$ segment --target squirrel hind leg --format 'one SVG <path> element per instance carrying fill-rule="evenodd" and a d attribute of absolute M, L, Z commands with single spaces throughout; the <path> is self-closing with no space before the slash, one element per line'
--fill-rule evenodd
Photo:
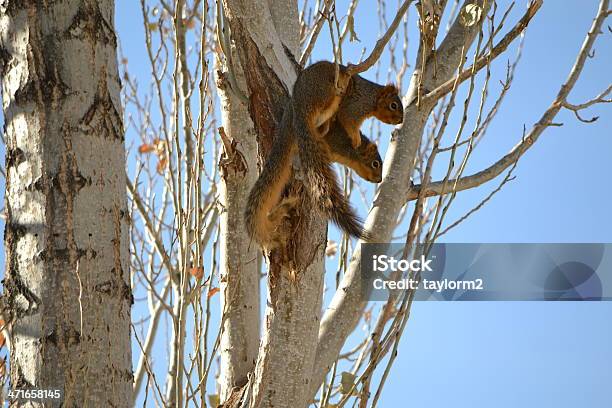
<path fill-rule="evenodd" d="M 272 226 L 272 231 L 270 231 L 270 237 L 268 247 L 270 249 L 281 247 L 289 240 L 292 233 L 292 227 L 290 219 L 295 211 L 299 201 L 299 197 L 291 196 L 283 199 L 273 208 L 270 211 L 267 216 L 269 224 Z"/>
<path fill-rule="evenodd" d="M 268 214 L 268 220 L 273 224 L 280 224 L 285 218 L 289 218 L 292 211 L 296 208 L 299 198 L 297 197 L 286 197 L 279 202 L 274 208 L 272 208 Z"/>

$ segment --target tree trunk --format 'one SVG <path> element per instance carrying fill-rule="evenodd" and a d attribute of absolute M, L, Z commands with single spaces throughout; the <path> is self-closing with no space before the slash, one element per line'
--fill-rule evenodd
<path fill-rule="evenodd" d="M 130 309 L 133 301 L 129 275 L 128 222 L 126 198 L 125 152 L 113 16 L 114 1 L 66 0 L 61 2 L 19 1 L 8 0 L 0 5 L 0 47 L 3 105 L 6 127 L 6 246 L 5 313 L 11 323 L 11 388 L 61 388 L 64 392 L 63 406 L 128 406 L 131 400 L 132 382 L 130 331 Z"/>
<path fill-rule="evenodd" d="M 302 209 L 301 223 L 292 240 L 287 245 L 300 251 L 290 252 L 289 261 L 273 251 L 269 259 L 268 276 L 268 298 L 261 342 L 254 377 L 247 393 L 250 407 L 302 407 L 307 405 L 306 393 L 311 381 L 320 320 L 323 284 L 323 252 L 326 245 L 326 223 L 323 216 L 306 203 Z M 264 0 L 256 1 L 231 0 L 225 3 L 225 9 L 248 87 L 249 103 L 249 112 L 258 135 L 260 157 L 265 157 L 271 146 L 275 130 L 279 123 L 296 75 L 293 65 L 287 56 L 283 45 L 296 55 L 298 44 L 297 2 L 293 1 L 278 8 L 273 14 L 269 5 L 277 2 Z M 299 183 L 294 181 L 291 188 L 299 188 Z"/>
<path fill-rule="evenodd" d="M 237 91 L 231 89 L 230 82 L 226 79 L 233 74 L 240 89 L 246 89 L 241 67 L 236 59 L 232 59 L 233 65 L 225 69 L 218 81 L 224 131 L 230 142 L 225 148 L 225 155 L 221 162 L 222 174 L 220 185 L 221 216 L 220 253 L 221 301 L 223 313 L 223 325 L 220 344 L 221 365 L 220 376 L 220 396 L 222 401 L 226 401 L 234 387 L 241 387 L 246 385 L 248 373 L 253 371 L 258 351 L 260 332 L 260 271 L 258 259 L 259 248 L 246 233 L 243 220 L 244 208 L 249 192 L 257 177 L 257 146 L 253 126 L 246 106 L 237 95 Z"/>

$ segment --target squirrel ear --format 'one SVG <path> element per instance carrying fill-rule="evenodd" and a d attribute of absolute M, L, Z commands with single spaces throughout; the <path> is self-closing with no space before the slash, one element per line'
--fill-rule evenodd
<path fill-rule="evenodd" d="M 365 148 L 367 154 L 372 154 L 377 151 L 377 147 L 375 143 L 371 143 L 366 146 L 366 150 Z"/>
<path fill-rule="evenodd" d="M 395 96 L 399 94 L 399 90 L 396 86 L 392 84 L 389 84 L 385 86 L 379 91 L 379 97 L 382 97 Z"/>
<path fill-rule="evenodd" d="M 385 89 L 387 89 L 393 92 L 394 93 L 398 94 L 399 92 L 399 91 L 398 87 L 394 84 L 387 84 L 385 87 Z"/>

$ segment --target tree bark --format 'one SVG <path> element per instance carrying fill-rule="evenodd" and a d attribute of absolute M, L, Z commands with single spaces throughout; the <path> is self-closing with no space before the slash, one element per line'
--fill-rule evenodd
<path fill-rule="evenodd" d="M 326 223 L 319 213 L 305 204 L 299 228 L 288 246 L 295 249 L 288 260 L 273 251 L 269 259 L 268 278 L 268 296 L 263 333 L 253 380 L 248 391 L 250 407 L 300 407 L 308 405 L 305 393 L 311 380 L 321 309 L 323 282 L 323 253 L 326 242 Z M 278 8 L 272 15 L 268 5 L 275 3 L 264 0 L 254 1 L 232 0 L 225 3 L 227 16 L 248 87 L 249 111 L 257 132 L 260 157 L 265 157 L 270 147 L 296 76 L 293 65 L 287 56 L 283 46 L 295 54 L 297 50 L 297 3 L 293 0 L 289 6 L 283 5 L 287 12 L 282 14 Z M 293 181 L 290 187 L 299 189 L 299 182 Z M 286 22 L 294 19 L 292 25 Z"/>
<path fill-rule="evenodd" d="M 241 68 L 236 56 L 231 67 L 227 67 L 218 79 L 220 100 L 224 132 L 228 139 L 221 165 L 222 173 L 220 185 L 220 232 L 220 258 L 222 326 L 220 345 L 221 368 L 220 373 L 220 396 L 222 401 L 226 401 L 234 387 L 242 387 L 247 383 L 248 373 L 253 371 L 257 357 L 260 334 L 260 283 L 258 255 L 259 249 L 246 232 L 243 221 L 244 207 L 249 193 L 257 177 L 257 146 L 253 124 L 250 119 L 246 104 L 238 97 L 237 92 L 243 92 L 246 88 Z M 230 83 L 226 78 L 233 74 L 241 91 L 232 90 Z"/>
<path fill-rule="evenodd" d="M 6 125 L 6 201 L 7 219 L 5 233 L 6 262 L 5 303 L 11 322 L 11 388 L 61 388 L 64 392 L 63 406 L 128 406 L 131 401 L 133 375 L 131 366 L 130 311 L 133 300 L 129 272 L 128 229 L 124 140 L 113 16 L 114 1 L 68 0 L 60 2 L 21 1 L 7 0 L 0 5 L 0 48 L 3 106 Z"/>

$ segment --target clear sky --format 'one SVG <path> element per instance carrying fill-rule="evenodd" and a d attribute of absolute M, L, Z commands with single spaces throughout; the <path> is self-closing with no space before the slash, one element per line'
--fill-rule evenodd
<path fill-rule="evenodd" d="M 397 358 L 379 405 L 384 408 L 406 406 L 435 408 L 452 407 L 612 407 L 612 303 L 481 302 L 422 302 L 414 305 Z M 536 144 L 521 160 L 515 172 L 516 180 L 511 182 L 480 211 L 444 237 L 443 242 L 612 242 L 612 215 L 610 210 L 612 163 L 612 119 L 610 105 L 594 107 L 586 117 L 601 116 L 591 126 L 577 121 L 572 112 L 562 111 L 555 120 L 565 126 L 547 129 Z M 600 2 L 593 0 L 547 0 L 528 28 L 521 61 L 503 107 L 469 165 L 466 174 L 475 172 L 493 163 L 520 140 L 524 123 L 529 128 L 551 103 L 570 70 Z M 595 58 L 588 60 L 584 73 L 568 100 L 574 103 L 582 102 L 600 93 L 611 82 L 612 46 L 609 32 L 605 33 L 597 40 Z M 362 42 L 348 58 L 358 58 L 362 46 L 372 46 L 378 34 L 375 2 L 361 2 L 356 17 L 356 27 Z M 469 210 L 497 186 L 498 180 L 487 186 L 460 194 L 447 219 L 453 221 Z M 516 47 L 512 47 L 508 54 L 497 62 L 497 79 L 501 79 L 507 59 L 514 58 Z M 515 21 L 528 1 L 517 1 L 508 21 Z M 329 44 L 323 41 L 314 59 L 330 58 Z M 409 27 L 416 27 L 415 10 L 410 9 Z M 454 135 L 458 121 L 456 116 L 449 126 L 449 135 Z M 491 81 L 492 96 L 499 91 L 500 85 Z M 499 1 L 500 9 L 505 9 L 510 1 Z M 413 53 L 416 36 L 410 38 Z"/>
<path fill-rule="evenodd" d="M 612 303 L 539 302 L 428 302 L 415 304 L 392 371 L 379 406 L 391 408 L 405 406 L 436 408 L 449 407 L 612 407 Z M 585 116 L 600 115 L 600 120 L 589 125 L 577 121 L 571 112 L 562 112 L 556 120 L 565 126 L 547 129 L 537 143 L 521 160 L 512 181 L 480 211 L 445 237 L 444 242 L 612 242 L 612 214 L 610 210 L 612 163 L 612 117 L 609 105 L 592 108 Z M 523 124 L 529 128 L 550 104 L 569 71 L 598 6 L 595 0 L 547 0 L 529 27 L 522 59 L 517 69 L 515 81 L 485 140 L 475 153 L 466 173 L 472 173 L 492 163 L 520 140 Z M 139 76 L 144 85 L 150 73 L 143 54 L 143 37 L 139 1 L 116 0 L 116 24 L 124 54 L 129 58 L 131 71 Z M 611 82 L 612 48 L 608 29 L 596 42 L 595 58 L 589 60 L 579 83 L 570 97 L 570 102 L 578 103 L 595 96 Z M 361 44 L 348 45 L 344 60 L 355 61 L 363 46 L 371 47 L 379 34 L 374 0 L 360 1 L 355 23 Z M 454 220 L 468 210 L 498 184 L 494 183 L 475 190 L 461 193 L 447 219 Z M 331 58 L 329 45 L 322 34 L 322 40 L 315 50 L 314 60 Z M 410 10 L 411 52 L 416 48 L 414 5 Z M 509 21 L 515 21 L 527 2 L 518 0 Z M 498 70 L 490 91 L 495 94 L 502 71 Z M 516 47 L 497 66 L 503 70 L 506 58 L 514 58 Z M 337 1 L 340 12 L 346 10 L 346 1 Z M 389 1 L 389 15 L 396 10 L 395 1 Z M 457 120 L 449 125 L 449 134 L 456 130 Z M 510 2 L 501 0 L 499 8 L 504 9 Z M 387 150 L 384 136 L 380 152 Z M 330 262 L 330 270 L 335 270 L 335 262 Z"/>
<path fill-rule="evenodd" d="M 381 408 L 407 406 L 436 408 L 451 407 L 612 407 L 612 303 L 478 302 L 422 302 L 415 304 L 391 375 L 380 403 Z M 611 190 L 609 179 L 612 174 L 612 116 L 608 105 L 595 107 L 589 114 L 601 118 L 591 125 L 578 122 L 571 112 L 561 112 L 556 121 L 564 123 L 564 127 L 548 129 L 533 148 L 521 159 L 512 181 L 480 211 L 445 237 L 444 242 L 612 242 Z M 550 104 L 567 76 L 591 23 L 599 2 L 594 0 L 547 0 L 529 27 L 522 56 L 513 85 L 502 108 L 466 172 L 471 173 L 490 165 L 520 140 L 523 124 L 529 128 Z M 611 82 L 612 46 L 609 32 L 605 32 L 596 43 L 595 58 L 589 60 L 580 81 L 569 98 L 576 104 L 597 95 Z M 461 193 L 447 220 L 453 220 L 462 215 L 498 185 L 496 180 L 492 185 Z M 367 24 L 368 17 L 375 13 L 374 2 L 363 2 L 355 20 L 360 39 L 367 45 L 373 44 L 378 28 Z M 517 1 L 511 17 L 523 12 L 526 1 Z M 515 48 L 501 61 L 501 76 L 507 59 L 515 56 Z M 449 126 L 450 134 L 458 128 L 456 121 Z M 409 24 L 416 27 L 413 8 Z M 496 83 L 490 88 L 494 94 L 501 87 Z M 503 10 L 510 2 L 499 1 Z"/>

